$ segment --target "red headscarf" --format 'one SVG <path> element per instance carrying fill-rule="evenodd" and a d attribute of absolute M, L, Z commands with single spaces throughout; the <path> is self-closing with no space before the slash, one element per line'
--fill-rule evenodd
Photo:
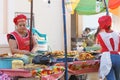
<path fill-rule="evenodd" d="M 109 26 L 111 26 L 112 20 L 110 16 L 106 15 L 101 17 L 98 19 L 98 21 L 100 29 L 108 29 Z"/>
<path fill-rule="evenodd" d="M 17 15 L 13 20 L 13 21 L 15 24 L 16 25 L 20 22 L 22 22 L 20 21 L 26 22 L 27 17 L 25 15 L 21 14 L 19 15 Z"/>

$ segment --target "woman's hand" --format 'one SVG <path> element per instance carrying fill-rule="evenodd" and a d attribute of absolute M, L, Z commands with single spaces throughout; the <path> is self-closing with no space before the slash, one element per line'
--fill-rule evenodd
<path fill-rule="evenodd" d="M 22 50 L 22 53 L 25 54 L 30 54 L 30 52 L 26 50 Z"/>

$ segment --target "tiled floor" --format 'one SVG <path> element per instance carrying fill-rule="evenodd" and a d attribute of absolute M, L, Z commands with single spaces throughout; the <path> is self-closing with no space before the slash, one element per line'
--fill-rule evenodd
<path fill-rule="evenodd" d="M 87 74 L 79 75 L 79 80 L 99 80 L 98 75 L 98 73 L 91 73 Z"/>
<path fill-rule="evenodd" d="M 83 75 L 82 79 L 80 75 L 79 79 L 77 79 L 73 78 L 68 80 L 99 80 L 98 75 L 98 73 L 88 73 L 90 74 L 83 74 L 88 76 L 86 77 L 85 79 Z M 63 76 L 60 80 L 65 80 Z"/>
<path fill-rule="evenodd" d="M 98 73 L 91 73 L 87 74 L 87 80 L 99 80 L 98 75 Z"/>

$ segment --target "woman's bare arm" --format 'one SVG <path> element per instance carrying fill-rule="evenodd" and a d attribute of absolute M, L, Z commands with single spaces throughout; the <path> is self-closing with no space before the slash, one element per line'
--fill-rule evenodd
<path fill-rule="evenodd" d="M 10 49 L 13 55 L 14 54 L 26 54 L 31 53 L 29 51 L 25 50 L 20 50 L 17 48 L 17 44 L 16 40 L 10 39 L 9 38 L 9 43 L 8 41 Z"/>

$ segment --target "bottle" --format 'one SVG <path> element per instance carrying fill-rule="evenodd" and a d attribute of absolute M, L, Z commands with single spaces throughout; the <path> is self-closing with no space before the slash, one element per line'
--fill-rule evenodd
<path fill-rule="evenodd" d="M 97 13 L 100 12 L 100 1 L 98 0 L 96 0 L 96 11 Z"/>

